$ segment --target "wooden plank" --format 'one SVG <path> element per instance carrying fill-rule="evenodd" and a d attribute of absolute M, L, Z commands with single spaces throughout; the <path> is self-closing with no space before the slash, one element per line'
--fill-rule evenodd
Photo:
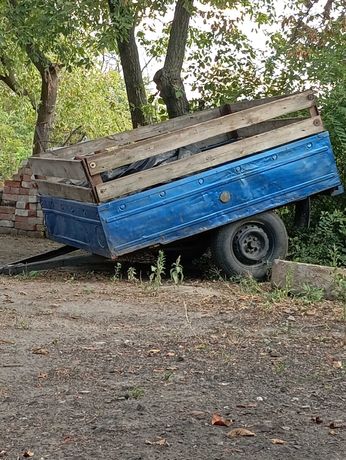
<path fill-rule="evenodd" d="M 273 120 L 269 120 L 258 124 L 243 128 L 238 129 L 237 132 L 239 138 L 243 138 L 252 136 L 256 135 L 275 129 L 294 123 L 304 120 L 307 117 L 294 117 L 296 118 L 277 119 Z"/>
<path fill-rule="evenodd" d="M 194 173 L 231 161 L 302 138 L 315 134 L 324 130 L 320 117 L 315 117 L 248 138 L 204 152 L 197 154 L 185 159 L 175 161 L 171 163 L 137 173 L 96 186 L 98 198 L 101 202 L 107 201 L 121 196 Z"/>
<path fill-rule="evenodd" d="M 54 196 L 74 200 L 86 202 L 95 202 L 95 199 L 91 189 L 84 187 L 77 186 L 55 182 L 52 182 L 44 180 L 40 180 L 36 179 L 37 186 L 40 194 L 43 195 Z"/>
<path fill-rule="evenodd" d="M 82 180 L 86 180 L 86 176 L 81 160 L 48 159 L 39 157 L 30 157 L 30 163 L 31 167 L 34 174 L 40 176 L 49 176 L 70 179 Z"/>
<path fill-rule="evenodd" d="M 266 103 L 270 101 L 286 97 L 287 96 L 275 96 L 261 99 L 241 101 L 233 104 L 226 104 L 218 108 L 204 110 L 192 113 L 151 125 L 145 126 L 93 140 L 83 142 L 70 146 L 60 148 L 47 152 L 43 157 L 50 158 L 60 158 L 71 159 L 78 155 L 83 156 L 94 152 L 98 150 L 102 151 L 106 149 L 131 143 L 150 138 L 162 134 L 213 119 L 219 117 L 225 113 L 235 112 Z"/>
<path fill-rule="evenodd" d="M 73 158 L 76 156 L 83 156 L 94 152 L 98 150 L 104 150 L 116 146 L 120 146 L 159 135 L 167 132 L 174 131 L 186 126 L 190 126 L 194 124 L 220 117 L 220 108 L 215 108 L 189 114 L 169 120 L 151 125 L 139 127 L 135 129 L 130 130 L 93 140 L 80 143 L 67 147 L 56 149 L 46 153 L 43 157 L 50 158 Z"/>
<path fill-rule="evenodd" d="M 312 91 L 308 91 L 294 95 L 252 108 L 204 122 L 169 133 L 139 142 L 132 145 L 114 150 L 106 153 L 95 155 L 86 159 L 89 169 L 91 175 L 97 174 L 140 160 L 181 147 L 231 131 L 258 123 L 302 109 L 311 107 L 315 102 L 311 99 Z"/>

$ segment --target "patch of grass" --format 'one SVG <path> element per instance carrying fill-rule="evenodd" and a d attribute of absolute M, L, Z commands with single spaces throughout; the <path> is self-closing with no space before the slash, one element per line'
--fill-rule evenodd
<path fill-rule="evenodd" d="M 144 393 L 144 389 L 140 387 L 133 387 L 128 390 L 128 393 L 129 399 L 135 399 L 135 400 L 139 399 L 143 397 L 145 392 Z"/>
<path fill-rule="evenodd" d="M 21 279 L 34 279 L 38 277 L 39 277 L 40 273 L 39 271 L 30 271 L 24 270 L 22 273 L 16 276 L 17 277 Z"/>
<path fill-rule="evenodd" d="M 324 299 L 324 289 L 308 284 L 304 283 L 297 297 L 301 299 L 304 303 L 308 304 L 320 302 Z"/>

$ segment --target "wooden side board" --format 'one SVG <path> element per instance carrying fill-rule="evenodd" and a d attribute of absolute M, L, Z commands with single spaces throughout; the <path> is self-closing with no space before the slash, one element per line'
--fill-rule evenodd
<path fill-rule="evenodd" d="M 95 202 L 95 198 L 93 193 L 90 188 L 71 185 L 55 182 L 51 182 L 46 180 L 36 179 L 37 186 L 40 194 L 43 195 L 52 196 L 74 200 L 86 202 Z"/>
<path fill-rule="evenodd" d="M 272 97 L 253 100 L 246 100 L 231 104 L 226 104 L 218 108 L 205 110 L 192 113 L 173 119 L 151 125 L 145 126 L 97 139 L 84 142 L 50 151 L 45 154 L 45 158 L 52 158 L 71 159 L 77 156 L 83 156 L 98 151 L 102 151 L 106 149 L 131 143 L 150 138 L 196 124 L 217 118 L 228 113 L 235 112 L 264 104 L 273 100 L 281 99 L 287 96 L 276 96 Z"/>
<path fill-rule="evenodd" d="M 315 134 L 324 130 L 321 119 L 317 116 L 251 137 L 207 151 L 197 154 L 185 159 L 180 160 L 164 165 L 101 184 L 96 186 L 97 197 L 100 202 L 104 202 L 143 189 L 210 168 L 258 152 L 302 138 Z"/>
<path fill-rule="evenodd" d="M 50 159 L 38 157 L 30 157 L 30 165 L 34 174 L 38 176 L 49 176 L 70 179 L 83 180 L 87 180 L 83 165 L 81 160 L 72 160 L 54 159 Z"/>
<path fill-rule="evenodd" d="M 307 91 L 302 93 L 296 94 L 261 105 L 240 111 L 215 119 L 210 120 L 169 133 L 157 136 L 153 138 L 140 141 L 128 146 L 115 149 L 108 152 L 95 155 L 86 158 L 89 168 L 90 175 L 98 174 L 136 161 L 145 159 L 155 155 L 179 148 L 199 141 L 242 128 L 253 125 L 284 115 L 303 109 L 312 107 L 315 103 L 312 91 Z"/>

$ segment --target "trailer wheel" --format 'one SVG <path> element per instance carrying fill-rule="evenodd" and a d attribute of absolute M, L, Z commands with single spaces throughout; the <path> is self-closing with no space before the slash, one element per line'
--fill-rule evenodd
<path fill-rule="evenodd" d="M 217 265 L 229 276 L 235 276 L 249 274 L 259 281 L 265 279 L 272 264 L 274 259 L 286 257 L 288 247 L 288 238 L 285 226 L 279 216 L 273 212 L 266 212 L 224 226 L 217 230 L 212 240 L 211 249 L 213 257 Z"/>

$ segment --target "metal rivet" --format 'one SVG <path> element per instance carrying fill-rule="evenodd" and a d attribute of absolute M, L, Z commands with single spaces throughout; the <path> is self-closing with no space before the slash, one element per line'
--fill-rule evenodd
<path fill-rule="evenodd" d="M 236 167 L 235 170 L 237 173 L 241 172 L 241 167 Z"/>
<path fill-rule="evenodd" d="M 306 147 L 309 149 L 312 148 L 312 143 L 308 143 Z"/>
<path fill-rule="evenodd" d="M 160 197 L 163 197 L 167 194 L 165 193 L 167 192 L 163 191 L 161 192 L 160 193 Z"/>
<path fill-rule="evenodd" d="M 204 183 L 204 179 L 200 178 L 198 181 L 199 184 L 203 184 Z"/>
<path fill-rule="evenodd" d="M 126 207 L 127 206 L 123 204 L 121 205 L 120 206 L 120 210 L 124 210 Z"/>
<path fill-rule="evenodd" d="M 277 155 L 273 155 L 272 158 L 272 160 L 276 160 L 277 159 Z"/>
<path fill-rule="evenodd" d="M 313 123 L 315 126 L 319 126 L 321 124 L 319 119 L 315 119 L 313 122 Z"/>
<path fill-rule="evenodd" d="M 230 201 L 231 197 L 231 195 L 228 191 L 224 191 L 220 194 L 219 198 L 222 203 L 226 203 Z"/>
<path fill-rule="evenodd" d="M 89 165 L 90 168 L 94 169 L 96 167 L 96 163 L 94 162 L 90 162 Z"/>

